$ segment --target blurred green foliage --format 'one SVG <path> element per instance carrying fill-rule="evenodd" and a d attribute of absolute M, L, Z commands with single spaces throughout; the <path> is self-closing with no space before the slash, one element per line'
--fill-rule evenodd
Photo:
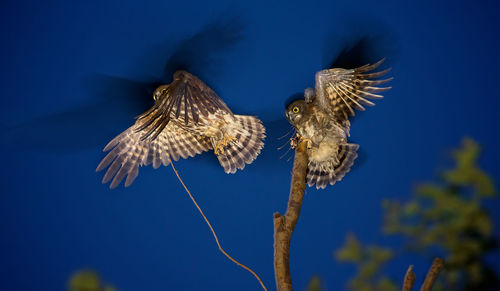
<path fill-rule="evenodd" d="M 365 291 L 395 291 L 399 289 L 396 286 L 387 276 L 383 275 L 384 266 L 389 260 L 393 258 L 393 252 L 389 249 L 380 247 L 373 245 L 363 246 L 359 241 L 354 234 L 348 234 L 344 246 L 336 251 L 334 255 L 337 260 L 341 262 L 345 262 L 355 264 L 357 268 L 357 275 L 349 281 L 348 286 L 350 290 Z"/>
<path fill-rule="evenodd" d="M 318 276 L 314 276 L 311 280 L 307 288 L 307 291 L 322 291 L 323 289 L 321 285 L 321 281 L 319 277 Z"/>
<path fill-rule="evenodd" d="M 499 280 L 493 269 L 486 264 L 484 259 L 488 252 L 498 247 L 492 232 L 493 224 L 489 215 L 483 207 L 486 202 L 497 194 L 491 177 L 478 167 L 478 161 L 481 150 L 479 145 L 471 139 L 465 138 L 461 147 L 451 153 L 454 164 L 452 169 L 441 171 L 436 181 L 424 183 L 417 186 L 412 198 L 404 203 L 393 200 L 384 200 L 383 205 L 385 212 L 383 230 L 386 235 L 402 235 L 405 239 L 405 250 L 428 257 L 430 260 L 438 256 L 445 259 L 445 268 L 432 290 L 500 290 Z M 349 289 L 360 291 L 385 290 L 396 290 L 395 284 L 387 277 L 382 274 L 382 266 L 393 257 L 393 251 L 372 245 L 364 246 L 351 234 L 346 237 L 345 245 L 335 252 L 337 261 L 352 263 L 357 266 L 358 273 L 349 283 Z"/>
<path fill-rule="evenodd" d="M 115 288 L 108 284 L 104 284 L 101 280 L 99 276 L 95 271 L 91 270 L 82 270 L 73 274 L 70 279 L 68 285 L 68 291 L 117 291 Z"/>

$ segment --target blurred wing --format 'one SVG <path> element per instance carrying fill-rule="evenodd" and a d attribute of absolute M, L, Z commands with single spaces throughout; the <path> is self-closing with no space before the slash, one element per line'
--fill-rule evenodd
<path fill-rule="evenodd" d="M 154 164 L 152 165 L 156 170 L 161 164 L 168 166 L 173 158 L 176 162 L 180 157 L 184 158 L 191 157 L 211 149 L 211 145 L 207 138 L 202 137 L 193 134 L 181 128 L 174 123 L 170 123 L 155 139 L 148 139 L 144 140 L 140 137 L 144 134 L 137 129 L 143 126 L 139 120 L 135 124 L 109 142 L 103 151 L 110 151 L 103 159 L 98 166 L 96 170 L 97 172 L 109 167 L 101 182 L 106 183 L 113 179 L 109 188 L 116 188 L 126 176 L 125 187 L 129 186 L 137 178 L 139 166 Z"/>
<path fill-rule="evenodd" d="M 155 139 L 169 123 L 172 118 L 180 118 L 179 123 L 183 120 L 185 125 L 198 123 L 199 115 L 201 115 L 208 118 L 209 114 L 213 114 L 220 109 L 231 114 L 233 114 L 220 97 L 209 87 L 198 78 L 185 71 L 176 71 L 173 82 L 166 86 L 157 99 L 153 107 L 138 117 L 138 121 L 143 121 L 142 125 L 137 128 L 138 131 L 148 129 L 141 137 L 142 141 L 148 138 Z"/>
<path fill-rule="evenodd" d="M 392 87 L 374 87 L 387 82 L 393 79 L 393 77 L 381 80 L 372 80 L 370 79 L 378 78 L 386 74 L 390 69 L 372 73 L 366 73 L 378 67 L 384 60 L 383 59 L 372 65 L 366 65 L 353 69 L 346 69 L 338 68 L 322 70 L 316 73 L 316 97 L 315 102 L 324 109 L 331 112 L 342 123 L 347 122 L 349 117 L 355 115 L 354 109 L 365 110 L 364 105 L 372 106 L 375 104 L 367 99 L 379 99 L 384 96 L 373 93 L 384 92 Z"/>

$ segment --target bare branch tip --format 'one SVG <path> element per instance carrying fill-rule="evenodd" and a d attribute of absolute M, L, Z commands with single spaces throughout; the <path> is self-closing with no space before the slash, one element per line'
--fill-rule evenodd
<path fill-rule="evenodd" d="M 405 291 L 411 291 L 413 287 L 416 277 L 415 273 L 413 271 L 413 265 L 410 265 L 408 268 L 404 278 L 403 286 L 402 290 Z"/>

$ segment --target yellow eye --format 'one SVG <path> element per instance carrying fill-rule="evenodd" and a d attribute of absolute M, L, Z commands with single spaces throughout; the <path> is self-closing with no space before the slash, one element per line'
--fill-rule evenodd
<path fill-rule="evenodd" d="M 299 112 L 299 108 L 296 106 L 292 109 L 293 113 L 298 113 Z"/>
<path fill-rule="evenodd" d="M 166 88 L 164 88 L 160 91 L 155 91 L 154 95 L 153 93 L 153 98 L 155 101 L 162 95 L 166 92 Z"/>

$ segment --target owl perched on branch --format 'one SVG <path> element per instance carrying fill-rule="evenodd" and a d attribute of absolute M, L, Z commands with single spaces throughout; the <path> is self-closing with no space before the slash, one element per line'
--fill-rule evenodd
<path fill-rule="evenodd" d="M 162 163 L 165 167 L 170 164 L 172 159 L 176 161 L 181 157 L 185 158 L 192 157 L 205 151 L 213 150 L 226 173 L 235 173 L 237 169 L 242 169 L 256 159 L 264 145 L 265 129 L 260 120 L 253 116 L 237 115 L 232 112 L 217 94 L 197 77 L 185 71 L 178 71 L 174 73 L 172 84 L 159 86 L 152 95 L 156 103 L 151 108 L 139 116 L 135 124 L 120 134 L 108 143 L 103 151 L 110 151 L 97 167 L 97 172 L 109 167 L 101 182 L 106 183 L 113 179 L 109 188 L 117 187 L 126 176 L 125 186 L 129 186 L 138 175 L 139 166 L 152 164 L 156 170 Z"/>
<path fill-rule="evenodd" d="M 295 128 L 298 136 L 292 140 L 292 147 L 301 140 L 306 142 L 309 159 L 308 165 L 307 182 L 310 187 L 316 184 L 316 188 L 325 188 L 328 184 L 332 185 L 341 180 L 349 170 L 357 156 L 359 145 L 348 143 L 347 138 L 349 134 L 350 124 L 349 117 L 355 115 L 355 110 L 365 110 L 364 104 L 373 107 L 374 103 L 368 99 L 381 99 L 382 95 L 376 94 L 390 89 L 392 87 L 375 87 L 394 79 L 390 78 L 379 80 L 373 80 L 386 74 L 390 69 L 369 73 L 378 67 L 385 60 L 383 59 L 376 63 L 352 69 L 333 68 L 317 72 L 315 78 L 315 89 L 307 88 L 304 93 L 304 100 L 298 100 L 290 104 L 286 110 L 286 118 Z"/>

